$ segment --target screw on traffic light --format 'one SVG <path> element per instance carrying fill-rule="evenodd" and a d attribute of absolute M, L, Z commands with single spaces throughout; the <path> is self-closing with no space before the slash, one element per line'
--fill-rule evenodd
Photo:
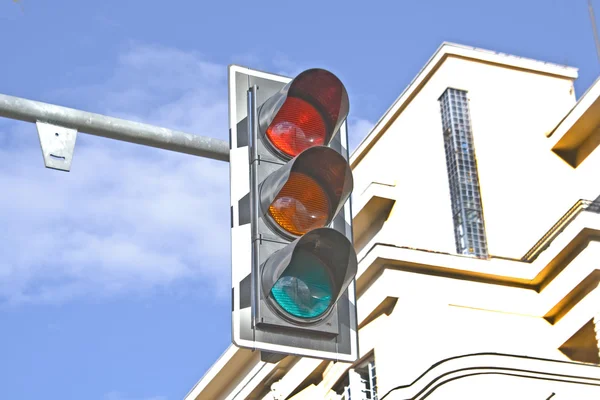
<path fill-rule="evenodd" d="M 346 119 L 349 109 L 348 95 L 344 86 L 334 74 L 322 69 L 309 69 L 292 79 L 236 66 L 230 66 L 230 158 L 232 213 L 232 340 L 238 346 L 261 350 L 264 359 L 278 359 L 273 354 L 289 354 L 354 362 L 358 354 L 354 282 L 358 262 L 352 243 L 352 224 L 349 198 L 353 187 L 352 173 L 348 161 Z"/>

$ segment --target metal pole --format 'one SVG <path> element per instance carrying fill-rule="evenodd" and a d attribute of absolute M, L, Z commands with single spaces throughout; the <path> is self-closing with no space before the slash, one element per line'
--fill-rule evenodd
<path fill-rule="evenodd" d="M 122 141 L 129 142 L 222 161 L 229 162 L 229 144 L 225 141 L 191 134 L 150 125 L 59 106 L 6 95 L 0 94 L 0 117 L 2 117 L 34 123 L 38 121 L 51 123 L 65 127 L 75 129 L 80 132 Z"/>
<path fill-rule="evenodd" d="M 599 40 L 598 34 L 594 12 L 592 2 L 591 0 L 588 0 L 588 8 L 592 25 L 597 54 L 599 60 L 600 62 L 600 38 Z"/>
<path fill-rule="evenodd" d="M 251 233 L 252 247 L 251 252 L 252 262 L 251 266 L 252 270 L 251 279 L 251 311 L 252 327 L 255 328 L 258 321 L 258 305 L 260 304 L 259 275 L 259 263 L 260 239 L 258 229 L 258 219 L 259 215 L 258 206 L 259 202 L 258 195 L 258 172 L 257 165 L 259 161 L 257 144 L 258 134 L 257 85 L 253 85 L 248 92 L 248 123 L 249 145 L 250 179 L 250 200 L 251 212 L 250 212 L 252 232 Z"/>

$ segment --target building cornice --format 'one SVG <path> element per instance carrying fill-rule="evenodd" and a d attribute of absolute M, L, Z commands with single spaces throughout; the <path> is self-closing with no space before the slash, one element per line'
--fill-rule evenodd
<path fill-rule="evenodd" d="M 574 168 L 578 167 L 596 148 L 600 142 L 600 77 L 592 85 L 581 97 L 575 105 L 552 131 L 547 135 L 550 139 L 550 143 L 552 150 Z"/>
<path fill-rule="evenodd" d="M 569 67 L 506 54 L 483 49 L 444 42 L 437 50 L 417 75 L 383 115 L 368 134 L 361 142 L 351 156 L 350 161 L 351 167 L 355 168 L 396 118 L 409 104 L 444 62 L 447 58 L 451 57 L 524 71 L 532 73 L 547 75 L 570 80 L 575 80 L 578 76 L 578 68 Z"/>

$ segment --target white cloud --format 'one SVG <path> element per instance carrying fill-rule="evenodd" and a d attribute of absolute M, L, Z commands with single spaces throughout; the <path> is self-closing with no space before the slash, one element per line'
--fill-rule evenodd
<path fill-rule="evenodd" d="M 275 73 L 286 76 L 293 77 L 299 74 L 305 70 L 310 68 L 309 66 L 303 65 L 292 60 L 286 55 L 282 53 L 277 53 L 273 58 L 272 62 L 275 69 Z"/>
<path fill-rule="evenodd" d="M 99 297 L 126 294 L 144 293 L 154 288 L 175 285 L 183 291 L 190 282 L 200 293 L 228 295 L 229 251 L 229 227 L 228 164 L 79 134 L 71 172 L 65 173 L 44 168 L 34 125 L 4 121 L 0 126 L 0 185 L 3 189 L 0 199 L 0 255 L 0 303 L 63 302 L 83 296 Z M 67 89 L 54 94 L 60 100 L 76 107 L 115 116 L 120 116 L 212 137 L 227 138 L 227 110 L 226 67 L 205 61 L 200 55 L 171 49 L 132 44 L 120 57 L 113 75 L 106 81 L 96 85 Z"/>
<path fill-rule="evenodd" d="M 373 122 L 363 119 L 357 118 L 353 118 L 349 120 L 348 130 L 349 134 L 349 142 L 350 152 L 352 153 L 360 143 L 367 135 L 371 131 L 374 126 Z"/>

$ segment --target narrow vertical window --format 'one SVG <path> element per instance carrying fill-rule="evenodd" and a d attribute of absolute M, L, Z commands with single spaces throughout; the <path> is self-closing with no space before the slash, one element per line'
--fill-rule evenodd
<path fill-rule="evenodd" d="M 449 181 L 456 247 L 459 254 L 471 255 L 482 258 L 487 258 L 488 254 L 478 177 L 467 95 L 466 91 L 448 88 L 439 99 L 441 109 L 444 143 Z"/>
<path fill-rule="evenodd" d="M 367 360 L 361 361 L 361 363 L 349 369 L 347 373 L 331 388 L 340 396 L 340 400 L 378 400 L 377 387 L 377 381 L 375 363 L 373 354 Z"/>

